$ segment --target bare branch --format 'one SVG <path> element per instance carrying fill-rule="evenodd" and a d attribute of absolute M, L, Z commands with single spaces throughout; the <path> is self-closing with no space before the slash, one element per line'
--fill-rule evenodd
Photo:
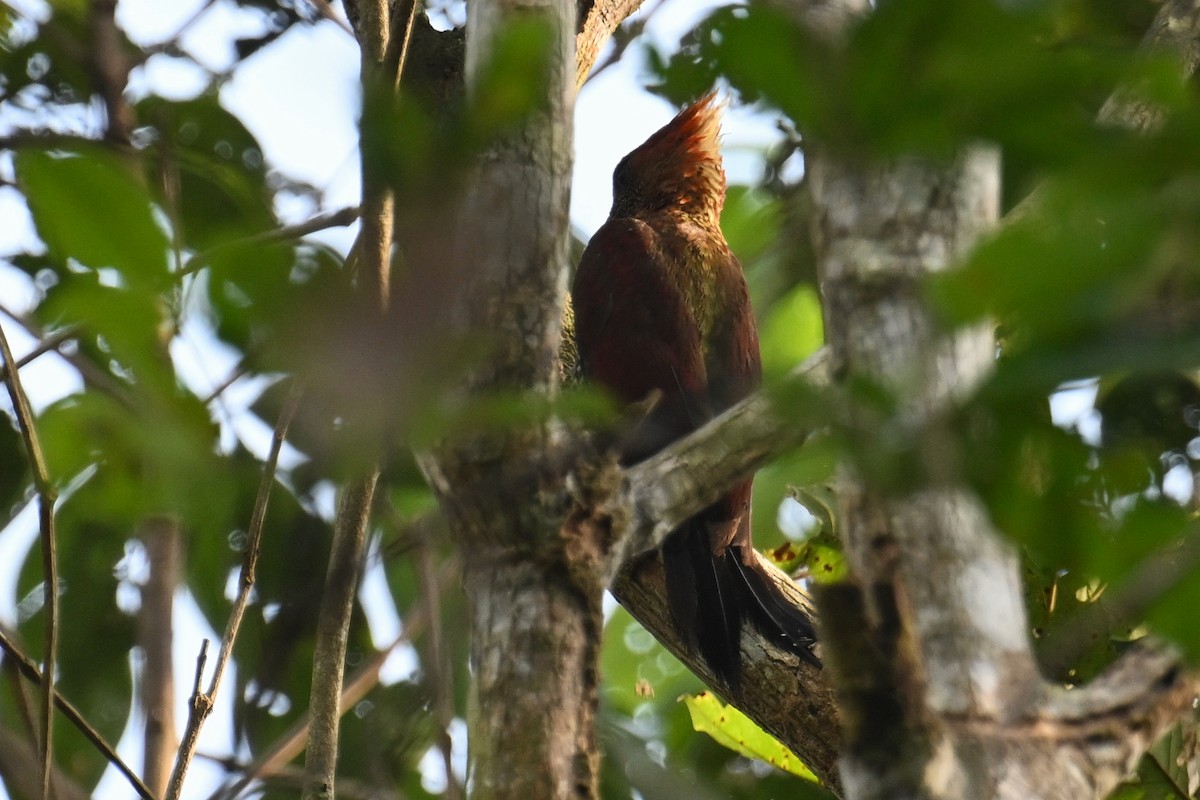
<path fill-rule="evenodd" d="M 51 481 L 35 425 L 33 412 L 21 383 L 19 371 L 2 324 L 0 326 L 0 355 L 7 366 L 5 381 L 33 474 L 34 487 L 39 499 L 39 525 L 42 559 L 45 640 L 41 713 L 42 721 L 40 751 L 42 762 L 42 790 L 44 798 L 48 798 L 51 791 L 54 685 L 57 657 L 58 623 L 58 581 L 54 508 L 58 491 Z"/>
<path fill-rule="evenodd" d="M 331 553 L 317 624 L 309 708 L 310 723 L 305 767 L 307 776 L 302 796 L 306 800 L 334 796 L 343 674 L 350 624 L 358 586 L 371 506 L 379 474 L 378 468 L 373 468 L 364 476 L 352 481 L 344 489 L 336 520 Z"/>
<path fill-rule="evenodd" d="M 189 715 L 166 796 L 167 800 L 177 800 L 182 789 L 182 783 L 195 752 L 202 724 L 212 709 L 215 697 L 203 691 L 203 679 L 210 643 L 208 639 L 203 639 L 197 658 L 189 710 Z"/>
<path fill-rule="evenodd" d="M 1200 65 L 1200 4 L 1195 0 L 1169 0 L 1163 3 L 1141 45 L 1142 52 L 1173 53 L 1180 58 L 1182 78 L 1193 76 Z M 1162 123 L 1162 110 L 1138 96 L 1136 86 L 1116 90 L 1099 112 L 1100 122 L 1120 124 L 1143 131 L 1153 130 Z"/>
<path fill-rule="evenodd" d="M 123 144 L 128 143 L 136 122 L 134 111 L 124 92 L 132 62 L 125 54 L 124 37 L 115 20 L 116 0 L 91 0 L 89 11 L 90 46 L 88 50 L 92 80 L 95 90 L 103 100 L 107 116 L 105 138 Z"/>
<path fill-rule="evenodd" d="M 45 354 L 53 351 L 57 352 L 64 343 L 75 338 L 79 331 L 79 327 L 72 325 L 63 328 L 46 335 L 32 350 L 17 361 L 16 365 L 18 370 Z M 7 379 L 8 365 L 3 363 L 0 367 L 0 380 Z"/>
<path fill-rule="evenodd" d="M 268 458 L 264 466 L 248 532 L 248 540 L 239 578 L 239 591 L 229 618 L 208 691 L 202 692 L 202 675 L 207 645 L 205 641 L 198 664 L 195 686 L 184 736 L 178 753 L 166 796 L 168 800 L 178 800 L 188 766 L 194 756 L 200 729 L 211 710 L 245 613 L 254 584 L 263 528 L 271 490 L 274 484 L 278 458 L 290 424 L 300 402 L 303 390 L 297 383 L 290 390 L 276 425 Z"/>
<path fill-rule="evenodd" d="M 63 714 L 104 757 L 111 764 L 121 773 L 143 800 L 156 800 L 155 796 L 132 769 L 123 761 L 112 746 L 104 738 L 82 715 L 82 714 L 55 689 L 54 696 L 54 703 Z M 0 648 L 5 652 L 22 675 L 40 686 L 44 686 L 41 673 L 35 664 L 0 627 Z"/>
<path fill-rule="evenodd" d="M 728 487 L 773 459 L 803 443 L 812 432 L 811 418 L 807 421 L 785 416 L 777 399 L 792 396 L 828 381 L 828 354 L 823 348 L 795 369 L 783 385 L 753 395 L 649 459 L 623 470 L 622 487 L 606 510 L 612 519 L 623 521 L 625 533 L 616 525 L 613 533 L 621 539 L 610 557 L 608 573 L 610 577 L 637 557 L 660 546 L 665 538 L 687 519 L 716 500 Z"/>
<path fill-rule="evenodd" d="M 174 594 L 183 572 L 184 548 L 180 526 L 177 520 L 164 516 L 154 516 L 142 523 L 137 533 L 145 549 L 150 571 L 141 590 L 142 600 L 138 615 L 138 641 L 143 654 L 143 667 L 140 674 L 140 694 L 145 714 L 143 773 L 145 781 L 159 795 L 164 794 L 172 771 L 173 755 L 176 751 L 174 701 L 174 675 L 172 655 Z"/>
<path fill-rule="evenodd" d="M 618 25 L 611 35 L 614 47 L 605 59 L 595 64 L 580 80 L 580 87 L 619 62 L 630 45 L 642 35 L 651 16 L 665 4 L 666 0 L 656 0 L 651 8 L 636 20 L 628 20 Z M 578 69 L 583 70 L 581 49 L 577 49 Z M 577 42 L 577 48 L 582 48 L 584 36 L 582 32 Z"/>
<path fill-rule="evenodd" d="M 299 239 L 310 234 L 336 227 L 344 227 L 352 224 L 359 219 L 362 210 L 357 205 L 317 216 L 303 222 L 266 231 L 250 236 L 222 243 L 191 257 L 178 272 L 179 276 L 189 275 L 206 266 L 214 252 L 236 246 L 246 246 Z"/>
<path fill-rule="evenodd" d="M 310 720 L 302 797 L 306 799 L 334 796 L 345 654 L 362 563 L 370 514 L 380 470 L 377 462 L 343 488 L 343 496 L 337 512 L 328 568 L 318 616 L 309 705 Z M 372 308 L 382 315 L 390 304 L 391 254 L 394 238 L 394 198 L 390 185 L 367 163 L 367 148 L 360 148 L 363 191 L 361 229 L 351 257 L 360 290 L 366 293 Z M 391 9 L 387 0 L 364 0 L 356 4 L 355 28 L 361 48 L 361 73 L 365 91 L 369 97 L 373 80 L 379 80 L 389 52 L 389 38 L 392 34 Z M 399 26 L 405 41 L 396 49 L 396 71 L 388 86 L 394 86 L 406 52 L 417 4 L 412 0 L 407 17 Z"/>
<path fill-rule="evenodd" d="M 621 23 L 638 9 L 645 0 L 597 0 L 586 9 L 586 13 L 578 20 L 579 32 L 576 38 L 576 92 L 580 89 L 586 81 L 604 45 Z"/>

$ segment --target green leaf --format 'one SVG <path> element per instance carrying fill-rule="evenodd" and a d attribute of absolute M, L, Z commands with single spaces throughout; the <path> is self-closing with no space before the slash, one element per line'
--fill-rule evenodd
<path fill-rule="evenodd" d="M 214 90 L 189 101 L 174 102 L 151 96 L 138 104 L 138 117 L 151 125 L 146 135 L 155 139 L 155 146 L 147 151 L 156 173 L 177 174 L 178 185 L 159 201 L 174 210 L 181 237 L 189 247 L 200 251 L 272 229 L 278 224 L 272 207 L 272 194 L 267 184 L 267 169 L 259 143 L 241 121 L 221 106 L 218 95 Z"/>
<path fill-rule="evenodd" d="M 772 736 L 764 731 L 735 707 L 724 704 L 708 691 L 696 695 L 682 697 L 683 702 L 687 705 L 695 730 L 709 735 L 720 744 L 746 757 L 760 760 L 789 773 L 817 783 L 817 778 L 793 753 Z"/>
<path fill-rule="evenodd" d="M 671 698 L 700 689 L 699 681 L 638 622 L 624 608 L 618 607 L 606 625 L 603 640 L 601 671 L 605 677 L 603 695 L 605 706 L 631 719 L 641 709 L 657 708 L 659 698 Z M 669 708 L 677 708 L 672 702 Z"/>
<path fill-rule="evenodd" d="M 553 60 L 553 46 L 556 40 L 553 21 L 549 15 L 531 11 L 503 27 L 490 44 L 488 56 L 476 75 L 469 107 L 468 121 L 478 143 L 511 129 L 533 112 L 545 106 L 547 81 Z"/>
<path fill-rule="evenodd" d="M 64 262 L 71 259 L 93 269 L 116 268 L 126 284 L 161 287 L 167 277 L 169 244 L 166 232 L 156 219 L 149 195 L 127 164 L 111 153 L 98 148 L 79 148 L 71 151 L 22 150 L 14 157 L 17 181 L 26 198 L 39 235 L 56 258 Z"/>
<path fill-rule="evenodd" d="M 778 239 L 781 217 L 779 201 L 764 192 L 740 185 L 728 186 L 725 204 L 722 211 L 720 224 L 730 248 L 745 265 L 762 257 Z"/>
<path fill-rule="evenodd" d="M 814 287 L 806 283 L 797 286 L 772 305 L 759 328 L 759 332 L 764 372 L 769 375 L 781 375 L 792 369 L 819 348 L 824 340 L 823 321 L 819 298 Z"/>
<path fill-rule="evenodd" d="M 19 499 L 21 491 L 29 484 L 31 474 L 22 441 L 10 418 L 6 416 L 0 423 L 0 508 L 9 508 Z"/>
<path fill-rule="evenodd" d="M 216 247 L 209 251 L 206 259 L 210 268 L 205 279 L 209 305 L 218 336 L 247 353 L 261 353 L 276 331 L 278 321 L 294 310 L 290 301 L 294 301 L 295 290 L 291 283 L 291 276 L 305 248 L 277 242 L 255 242 L 243 240 Z"/>
<path fill-rule="evenodd" d="M 1196 733 L 1194 728 L 1186 730 L 1180 726 L 1176 726 L 1147 752 L 1140 761 L 1134 778 L 1123 784 L 1110 796 L 1111 800 L 1187 800 L 1193 796 L 1188 793 L 1189 780 L 1186 759 L 1195 757 Z"/>
<path fill-rule="evenodd" d="M 140 288 L 106 286 L 99 274 L 93 272 L 77 273 L 68 271 L 46 294 L 46 299 L 37 309 L 38 318 L 51 325 L 81 324 L 85 333 L 78 337 L 81 353 L 123 383 L 134 383 L 147 391 L 154 389 L 165 394 L 174 393 L 175 373 L 167 352 L 165 306 L 160 295 Z"/>

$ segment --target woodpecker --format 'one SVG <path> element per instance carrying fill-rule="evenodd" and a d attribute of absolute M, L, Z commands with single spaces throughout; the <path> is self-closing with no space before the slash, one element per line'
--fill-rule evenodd
<path fill-rule="evenodd" d="M 584 378 L 610 391 L 620 403 L 648 405 L 646 416 L 621 443 L 621 461 L 629 465 L 649 457 L 755 391 L 762 379 L 758 337 L 742 266 L 730 250 L 718 223 L 727 191 L 719 144 L 721 106 L 712 92 L 686 108 L 618 163 L 613 176 L 613 202 L 609 216 L 585 249 L 572 286 L 577 349 Z M 805 615 L 778 590 L 757 561 L 751 543 L 750 510 L 751 476 L 668 535 L 661 549 L 669 610 L 681 638 L 734 693 L 740 686 L 740 641 L 743 624 L 749 620 L 767 637 L 816 665 L 814 629 Z"/>

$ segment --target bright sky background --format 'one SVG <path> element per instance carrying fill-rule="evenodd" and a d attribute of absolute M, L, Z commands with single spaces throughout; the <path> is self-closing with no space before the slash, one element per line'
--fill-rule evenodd
<path fill-rule="evenodd" d="M 345 31 L 328 21 L 309 27 L 298 27 L 245 62 L 222 93 L 222 102 L 255 133 L 272 168 L 325 189 L 322 208 L 300 201 L 278 210 L 286 222 L 299 222 L 316 214 L 358 203 L 359 186 L 356 121 L 358 110 L 357 45 Z M 571 221 L 585 239 L 604 221 L 610 202 L 611 171 L 620 158 L 673 116 L 674 108 L 641 90 L 644 64 L 640 48 L 633 47 L 622 61 L 585 87 L 577 103 L 576 152 Z M 250 37 L 259 29 L 256 15 L 242 12 L 228 2 L 218 2 L 184 37 L 184 47 L 209 68 L 222 71 L 234 62 L 230 33 Z M 0 186 L 0 301 L 17 311 L 27 309 L 35 297 L 27 277 L 2 263 L 3 257 L 37 242 L 18 193 Z M 778 138 L 770 117 L 736 108 L 729 113 L 724 128 L 726 167 L 732 182 L 752 182 L 760 176 L 762 147 Z M 202 0 L 120 0 L 117 19 L 136 43 L 146 45 L 169 39 L 202 4 Z M 173 346 L 184 380 L 199 393 L 206 393 L 234 369 L 237 357 L 201 329 L 187 329 Z M 185 61 L 159 55 L 132 76 L 130 91 L 138 97 L 150 92 L 174 99 L 189 98 L 205 88 L 204 74 Z M 188 596 L 180 599 L 176 654 L 178 725 L 182 725 L 199 638 L 213 637 Z M 225 394 L 225 437 L 239 436 L 253 452 L 265 454 L 271 431 L 242 412 L 254 400 L 262 386 L 242 381 Z M 670 0 L 654 16 L 646 35 L 664 49 L 670 49 L 717 1 Z M 46 356 L 21 371 L 36 407 L 41 407 L 80 387 L 79 378 L 57 358 Z M 380 572 L 369 574 L 364 592 L 372 598 L 372 629 L 378 643 L 391 642 L 400 628 Z M 29 507 L 0 536 L 0 565 L 17 565 L 36 538 L 36 519 Z M 200 752 L 228 754 L 229 702 L 234 680 L 228 677 L 217 710 L 206 725 Z M 192 768 L 185 797 L 204 797 L 222 771 L 199 759 Z M 0 569 L 0 619 L 11 624 L 17 599 L 15 569 Z M 122 739 L 119 752 L 136 768 L 140 761 L 140 731 L 132 724 Z M 1060 423 L 1091 403 L 1090 390 L 1084 389 L 1073 402 L 1058 401 L 1055 411 Z M 95 796 L 130 796 L 112 769 Z M 354 237 L 352 228 L 323 233 L 321 238 L 345 250 Z M 34 342 L 4 319 L 19 358 Z M 42 16 L 42 0 L 16 0 L 13 4 Z M 393 677 L 411 668 L 411 657 L 402 656 L 392 670 Z M 11 161 L 0 158 L 0 175 L 11 178 Z"/>

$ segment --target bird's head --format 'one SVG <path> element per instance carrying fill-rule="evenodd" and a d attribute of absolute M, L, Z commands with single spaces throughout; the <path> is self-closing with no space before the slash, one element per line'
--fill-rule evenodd
<path fill-rule="evenodd" d="M 674 118 L 621 160 L 614 172 L 612 218 L 633 217 L 673 209 L 706 222 L 717 223 L 725 197 L 726 183 L 719 147 L 720 119 L 724 104 L 717 101 L 715 92 L 710 92 L 677 114 Z"/>

